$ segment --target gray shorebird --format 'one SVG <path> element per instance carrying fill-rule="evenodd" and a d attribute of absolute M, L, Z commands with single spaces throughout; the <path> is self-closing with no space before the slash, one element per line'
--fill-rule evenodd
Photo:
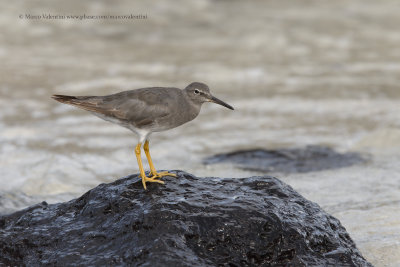
<path fill-rule="evenodd" d="M 149 150 L 149 137 L 152 132 L 158 132 L 168 130 L 179 126 L 192 120 L 197 117 L 200 111 L 202 104 L 206 102 L 212 102 L 233 110 L 234 108 L 211 94 L 209 88 L 205 83 L 193 82 L 183 89 L 168 87 L 151 87 L 125 91 L 114 94 L 103 96 L 77 96 L 53 95 L 52 98 L 62 103 L 69 104 L 88 111 L 97 116 L 105 120 L 125 127 L 137 134 L 139 138 L 138 143 L 135 148 L 135 152 L 144 189 L 146 189 L 146 182 L 155 182 L 163 184 L 164 182 L 158 179 L 164 176 L 177 176 L 167 171 L 163 172 L 157 172 L 152 161 Z M 142 144 L 145 153 L 149 163 L 151 177 L 146 177 L 141 158 L 141 148 Z"/>

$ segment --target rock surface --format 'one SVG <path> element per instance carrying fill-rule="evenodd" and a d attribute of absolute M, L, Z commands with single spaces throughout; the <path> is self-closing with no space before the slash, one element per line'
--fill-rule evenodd
<path fill-rule="evenodd" d="M 109 184 L 102 184 L 89 191 L 79 198 L 63 203 L 49 205 L 45 202 L 11 214 L 0 217 L 0 263 L 12 266 L 65 265 L 104 266 L 116 265 L 151 266 L 371 266 L 362 256 L 349 236 L 338 220 L 324 212 L 318 205 L 305 199 L 289 186 L 275 178 L 269 177 L 255 177 L 239 179 L 198 178 L 181 171 L 176 171 L 178 178 L 165 177 L 166 185 L 161 185 L 152 183 L 148 185 L 148 191 L 144 191 L 137 175 L 123 178 Z"/>
<path fill-rule="evenodd" d="M 359 164 L 365 161 L 358 153 L 339 153 L 328 147 L 318 146 L 308 146 L 304 148 L 280 149 L 272 150 L 258 149 L 238 151 L 222 154 L 215 155 L 204 160 L 204 164 L 212 164 L 228 162 L 232 163 L 242 169 L 255 171 L 266 172 L 293 173 L 302 173 L 347 167 L 355 164 Z"/>

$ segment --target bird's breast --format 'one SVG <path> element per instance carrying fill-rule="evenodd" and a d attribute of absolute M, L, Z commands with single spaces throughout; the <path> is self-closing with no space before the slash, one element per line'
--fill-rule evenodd
<path fill-rule="evenodd" d="M 188 106 L 187 104 L 183 104 L 183 105 L 178 106 L 165 116 L 156 119 L 152 129 L 155 131 L 162 131 L 174 128 L 184 124 L 194 119 L 199 115 L 200 109 L 197 109 L 193 107 Z"/>

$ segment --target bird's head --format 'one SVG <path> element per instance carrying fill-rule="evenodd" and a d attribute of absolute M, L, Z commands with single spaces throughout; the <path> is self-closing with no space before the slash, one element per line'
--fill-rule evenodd
<path fill-rule="evenodd" d="M 200 105 L 205 102 L 212 102 L 223 106 L 232 110 L 234 110 L 234 108 L 228 104 L 217 98 L 212 95 L 209 88 L 206 84 L 198 82 L 194 82 L 190 84 L 184 89 L 184 90 L 189 99 L 195 103 Z"/>

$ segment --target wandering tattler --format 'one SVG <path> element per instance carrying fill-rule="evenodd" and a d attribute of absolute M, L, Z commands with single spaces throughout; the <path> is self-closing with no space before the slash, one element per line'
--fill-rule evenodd
<path fill-rule="evenodd" d="M 209 88 L 205 83 L 193 82 L 183 89 L 168 87 L 151 87 L 125 91 L 114 94 L 103 96 L 77 96 L 53 95 L 52 98 L 62 103 L 69 104 L 86 110 L 107 121 L 115 123 L 131 130 L 139 136 L 139 141 L 135 148 L 135 152 L 137 159 L 144 188 L 146 189 L 146 182 L 150 182 L 165 183 L 158 179 L 164 176 L 176 176 L 176 174 L 166 172 L 157 172 L 152 161 L 149 150 L 149 137 L 152 132 L 158 132 L 172 129 L 192 120 L 198 116 L 203 103 L 208 102 L 216 103 L 233 110 L 234 108 L 211 94 Z M 147 177 L 144 171 L 141 156 L 141 146 L 144 142 L 143 148 L 149 163 L 151 177 Z"/>

